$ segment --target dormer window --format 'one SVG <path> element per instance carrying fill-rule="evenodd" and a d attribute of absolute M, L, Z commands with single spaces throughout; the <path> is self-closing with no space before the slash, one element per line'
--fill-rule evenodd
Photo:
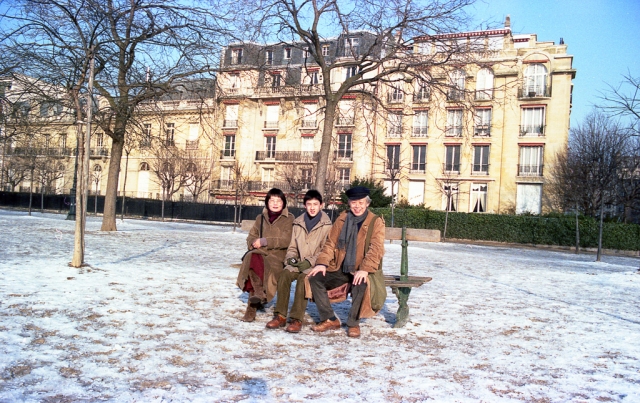
<path fill-rule="evenodd" d="M 292 49 L 290 48 L 285 48 L 284 51 L 284 59 L 291 59 L 292 51 Z"/>
<path fill-rule="evenodd" d="M 231 60 L 231 64 L 241 64 L 242 62 L 243 49 L 233 49 L 232 51 Z"/>
<path fill-rule="evenodd" d="M 265 61 L 266 65 L 272 65 L 273 63 L 273 50 L 266 50 L 265 55 Z"/>

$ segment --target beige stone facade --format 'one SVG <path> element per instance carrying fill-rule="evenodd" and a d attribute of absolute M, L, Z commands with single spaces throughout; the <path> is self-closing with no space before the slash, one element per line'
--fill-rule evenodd
<path fill-rule="evenodd" d="M 535 34 L 513 35 L 507 25 L 504 29 L 415 38 L 413 53 L 431 57 L 441 43 L 480 44 L 483 51 L 472 60 L 453 60 L 429 71 L 431 78 L 449 85 L 449 89 L 422 87 L 401 78 L 375 88 L 380 104 L 370 103 L 354 92 L 343 97 L 335 120 L 327 192 L 339 192 L 355 178 L 373 177 L 383 182 L 399 201 L 439 210 L 449 209 L 462 212 L 516 213 L 545 211 L 545 183 L 556 153 L 567 148 L 574 68 L 565 43 L 539 42 Z M 146 104 L 140 108 L 134 130 L 137 134 L 128 159 L 123 157 L 118 189 L 122 195 L 126 170 L 126 195 L 136 197 L 161 198 L 162 188 L 152 171 L 153 161 L 158 159 L 149 146 L 155 140 L 191 153 L 211 172 L 205 190 L 197 200 L 233 204 L 238 196 L 246 203 L 258 203 L 268 189 L 275 186 L 294 196 L 313 186 L 321 139 L 324 106 L 322 80 L 338 83 L 350 74 L 346 69 L 336 69 L 330 78 L 321 77 L 318 69 L 305 63 L 302 49 L 281 44 L 270 46 L 239 44 L 225 49 L 215 91 L 196 97 L 186 91 L 179 97 Z M 109 140 L 98 133 L 93 138 L 92 170 L 102 169 L 105 180 L 90 187 L 101 192 L 105 190 Z M 73 159 L 69 151 L 65 161 L 67 170 L 59 192 L 67 192 L 71 185 Z M 75 126 L 69 125 L 61 148 L 72 150 L 75 146 Z M 172 195 L 174 200 L 194 198 L 188 189 L 184 188 Z M 335 43 L 328 40 L 326 52 L 335 52 Z"/>

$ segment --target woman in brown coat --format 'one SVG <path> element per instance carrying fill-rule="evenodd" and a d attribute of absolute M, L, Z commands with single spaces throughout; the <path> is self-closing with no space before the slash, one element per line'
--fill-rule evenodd
<path fill-rule="evenodd" d="M 257 217 L 247 239 L 247 244 L 249 251 L 244 257 L 237 281 L 237 285 L 244 291 L 249 292 L 249 299 L 246 311 L 242 320 L 248 322 L 255 320 L 257 309 L 263 309 L 263 305 L 272 299 L 276 294 L 278 278 L 284 267 L 285 255 L 290 242 L 294 217 L 286 207 L 286 197 L 280 189 L 272 188 L 265 197 L 265 207 L 261 215 Z"/>

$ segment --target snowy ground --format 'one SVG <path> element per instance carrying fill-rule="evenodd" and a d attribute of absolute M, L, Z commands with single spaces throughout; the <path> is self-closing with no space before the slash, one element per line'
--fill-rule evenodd
<path fill-rule="evenodd" d="M 87 267 L 79 270 L 68 266 L 72 256 L 73 224 L 60 215 L 0 210 L 0 402 L 259 402 L 364 402 L 640 402 L 640 279 L 638 258 L 605 256 L 602 262 L 594 262 L 594 256 L 539 250 L 414 242 L 409 245 L 410 274 L 433 276 L 433 281 L 413 291 L 410 299 L 411 319 L 404 329 L 392 329 L 397 300 L 390 292 L 383 313 L 362 323 L 362 339 L 348 339 L 344 330 L 316 335 L 308 327 L 318 315 L 313 304 L 309 304 L 305 326 L 299 335 L 264 329 L 271 316 L 272 304 L 252 323 L 240 322 L 247 298 L 235 287 L 236 269 L 232 267 L 242 256 L 246 234 L 221 226 L 129 220 L 118 223 L 118 233 L 98 232 L 100 221 L 90 217 L 87 228 Z M 398 273 L 400 244 L 386 244 L 385 272 Z M 348 302 L 336 306 L 337 314 L 345 320 Z"/>

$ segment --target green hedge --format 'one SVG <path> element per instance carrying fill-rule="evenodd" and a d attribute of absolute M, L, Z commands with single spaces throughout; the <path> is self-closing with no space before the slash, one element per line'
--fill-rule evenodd
<path fill-rule="evenodd" d="M 575 246 L 575 216 L 498 215 L 494 214 L 478 214 L 450 212 L 448 222 L 446 238 L 452 238 L 528 244 Z M 443 233 L 445 221 L 445 212 L 414 208 L 404 209 L 396 208 L 394 214 L 394 227 L 400 227 L 405 226 L 409 228 L 436 229 Z M 635 224 L 628 224 L 605 222 L 603 230 L 603 248 L 622 250 L 640 250 L 640 226 Z M 598 221 L 590 217 L 579 217 L 580 247 L 590 248 L 597 247 L 598 237 Z M 385 217 L 387 227 L 391 225 L 391 213 L 390 208 L 373 208 L 374 213 Z"/>

